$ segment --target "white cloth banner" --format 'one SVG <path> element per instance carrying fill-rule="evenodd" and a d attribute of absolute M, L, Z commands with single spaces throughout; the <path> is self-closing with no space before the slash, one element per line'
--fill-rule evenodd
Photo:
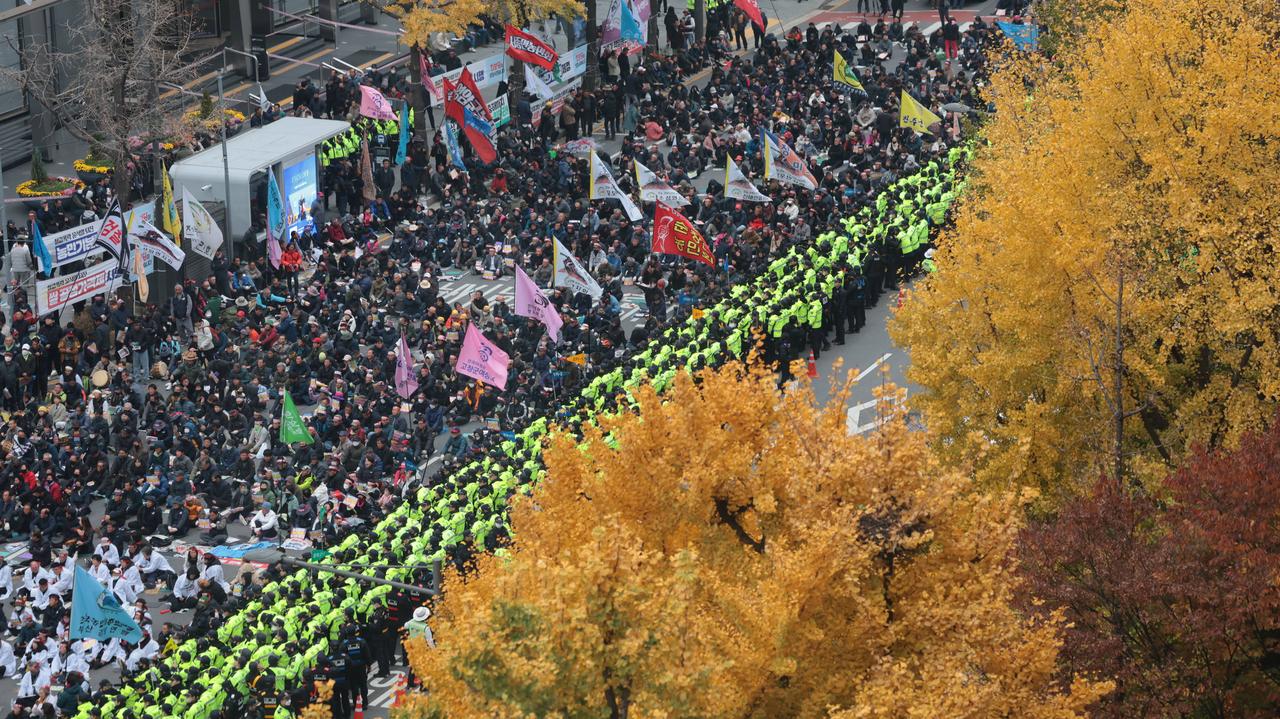
<path fill-rule="evenodd" d="M 638 161 L 634 161 L 634 165 L 637 184 L 639 188 L 639 196 L 642 201 L 661 202 L 666 205 L 674 207 L 688 205 L 689 201 L 669 184 Z"/>
<path fill-rule="evenodd" d="M 40 315 L 59 310 L 68 305 L 90 299 L 93 295 L 109 293 L 122 286 L 123 282 L 119 270 L 119 264 L 113 257 L 102 262 L 73 274 L 38 281 L 36 285 L 36 312 Z"/>
<path fill-rule="evenodd" d="M 192 252 L 207 259 L 212 259 L 224 240 L 222 232 L 209 212 L 184 187 L 182 192 L 183 208 L 183 234 L 187 239 Z"/>
<path fill-rule="evenodd" d="M 596 153 L 591 153 L 590 158 L 589 189 L 589 199 L 615 199 L 620 201 L 629 219 L 633 222 L 640 220 L 642 216 L 641 212 L 628 195 L 621 190 L 608 168 Z"/>
<path fill-rule="evenodd" d="M 487 57 L 441 75 L 432 76 L 437 87 L 443 87 L 443 79 L 447 79 L 452 83 L 456 83 L 464 69 L 470 69 L 472 77 L 478 89 L 483 90 L 487 88 L 496 86 L 507 79 L 506 62 L 506 55 L 504 53 Z M 440 97 L 428 96 L 432 106 L 441 106 L 443 102 L 443 92 Z"/>
<path fill-rule="evenodd" d="M 154 226 L 147 222 L 140 222 L 130 230 L 130 240 L 135 250 L 141 252 L 144 258 L 148 257 L 159 259 L 175 270 L 180 270 L 185 259 L 185 252 Z"/>
<path fill-rule="evenodd" d="M 756 202 L 771 202 L 771 198 L 758 190 L 745 175 L 731 157 L 727 157 L 726 172 L 724 183 L 724 197 Z"/>
<path fill-rule="evenodd" d="M 554 268 L 553 287 L 564 287 L 575 293 L 581 292 L 590 296 L 594 301 L 598 301 L 603 294 L 603 289 L 577 260 L 563 245 L 558 239 L 553 238 L 553 264 Z"/>

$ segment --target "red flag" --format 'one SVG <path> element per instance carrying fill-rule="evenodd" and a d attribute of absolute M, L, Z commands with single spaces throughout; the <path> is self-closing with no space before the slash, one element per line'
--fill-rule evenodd
<path fill-rule="evenodd" d="M 655 207 L 654 227 L 651 250 L 654 253 L 676 255 L 704 262 L 714 267 L 715 260 L 707 241 L 685 216 L 660 202 Z"/>
<path fill-rule="evenodd" d="M 554 49 L 534 36 L 508 24 L 506 28 L 506 54 L 518 60 L 539 66 L 548 71 L 554 71 L 559 56 Z"/>
<path fill-rule="evenodd" d="M 488 133 L 492 131 L 492 125 L 479 116 L 474 110 L 464 104 L 463 99 L 480 96 L 475 95 L 462 84 L 454 84 L 445 77 L 443 81 L 444 93 L 444 107 L 447 118 L 453 119 L 469 140 L 479 159 L 486 164 L 495 162 L 497 154 L 492 138 Z M 464 71 L 464 75 L 469 78 L 469 74 Z"/>
<path fill-rule="evenodd" d="M 454 88 L 457 101 L 465 108 L 469 109 L 479 117 L 483 118 L 487 121 L 492 122 L 492 116 L 485 101 L 468 68 L 464 68 Z"/>
<path fill-rule="evenodd" d="M 447 77 L 443 77 L 442 82 L 444 97 L 443 103 L 446 116 L 453 120 L 461 127 L 465 125 L 465 121 L 462 106 L 457 98 L 457 92 L 458 86 L 452 82 Z"/>
<path fill-rule="evenodd" d="M 734 0 L 734 5 L 740 9 L 751 19 L 752 23 L 762 30 L 767 29 L 759 6 L 757 0 Z"/>

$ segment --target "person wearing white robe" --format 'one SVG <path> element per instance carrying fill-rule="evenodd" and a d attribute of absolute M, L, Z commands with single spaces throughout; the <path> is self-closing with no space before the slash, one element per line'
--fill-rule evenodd
<path fill-rule="evenodd" d="M 180 611 L 194 607 L 197 601 L 197 596 L 199 592 L 198 582 L 201 577 L 194 567 L 187 570 L 185 574 L 179 577 L 175 584 L 170 604 L 172 611 Z"/>
<path fill-rule="evenodd" d="M 37 614 L 43 613 L 44 609 L 46 609 L 49 603 L 49 598 L 51 592 L 48 580 L 42 578 L 41 582 L 31 593 L 31 605 Z"/>
<path fill-rule="evenodd" d="M 99 666 L 108 664 L 114 661 L 122 661 L 127 657 L 129 652 L 132 648 L 125 645 L 122 640 L 117 637 L 108 641 L 102 649 L 96 660 Z"/>
<path fill-rule="evenodd" d="M 111 568 L 100 556 L 95 554 L 91 565 L 87 570 L 90 576 L 94 578 L 99 584 L 105 587 L 111 585 Z"/>
<path fill-rule="evenodd" d="M 39 579 L 43 578 L 51 583 L 56 579 L 52 572 L 42 567 L 39 561 L 31 561 L 25 577 L 23 585 L 27 590 L 33 594 L 38 586 Z"/>
<path fill-rule="evenodd" d="M 104 562 L 113 568 L 120 563 L 120 555 L 118 549 L 110 541 L 108 537 L 103 536 L 98 544 L 96 554 L 100 556 Z"/>
<path fill-rule="evenodd" d="M 17 658 L 12 645 L 7 639 L 0 639 L 0 677 L 6 678 L 15 676 L 17 669 Z"/>
<path fill-rule="evenodd" d="M 128 557 L 121 559 L 121 566 L 119 570 L 119 576 L 113 588 L 122 605 L 132 604 L 146 588 L 137 568 Z"/>
<path fill-rule="evenodd" d="M 6 602 L 13 596 L 13 567 L 6 562 L 0 562 L 0 603 Z"/>
<path fill-rule="evenodd" d="M 46 632 L 42 631 L 28 643 L 23 656 L 27 662 L 38 661 L 47 669 L 51 659 L 57 652 L 57 644 Z"/>
<path fill-rule="evenodd" d="M 9 618 L 9 626 L 15 632 L 27 623 L 26 622 L 35 620 L 35 615 L 28 604 L 29 600 L 21 595 L 15 599 L 14 606 Z"/>
<path fill-rule="evenodd" d="M 51 674 L 61 683 L 65 682 L 66 675 L 71 672 L 78 672 L 88 681 L 89 664 L 81 654 L 74 650 L 69 642 L 61 642 L 57 651 L 49 662 Z"/>
<path fill-rule="evenodd" d="M 32 661 L 27 665 L 27 669 L 20 678 L 17 696 L 18 703 L 28 706 L 34 705 L 42 688 L 49 686 L 50 682 L 50 675 L 47 667 L 36 661 Z"/>
<path fill-rule="evenodd" d="M 168 561 L 151 547 L 147 546 L 143 550 L 133 557 L 133 561 L 141 575 L 145 584 L 152 587 L 158 582 L 169 582 L 174 573 Z"/>
<path fill-rule="evenodd" d="M 53 571 L 56 578 L 50 582 L 50 591 L 65 598 L 69 596 L 73 587 L 74 570 L 68 570 L 62 565 L 55 565 Z"/>
<path fill-rule="evenodd" d="M 139 645 L 132 650 L 124 660 L 124 666 L 127 671 L 132 672 L 137 670 L 142 659 L 154 659 L 159 653 L 159 646 L 157 642 L 144 632 L 144 635 Z"/>
<path fill-rule="evenodd" d="M 222 565 L 218 559 L 211 554 L 205 554 L 205 568 L 201 575 L 201 579 L 206 579 L 218 584 L 229 594 L 230 592 L 230 585 L 225 578 Z"/>

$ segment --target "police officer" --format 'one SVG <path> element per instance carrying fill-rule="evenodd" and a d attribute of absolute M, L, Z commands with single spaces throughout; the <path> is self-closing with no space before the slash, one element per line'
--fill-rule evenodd
<path fill-rule="evenodd" d="M 849 332 L 856 333 L 864 326 L 866 321 L 865 310 L 867 306 L 866 287 L 866 279 L 861 272 L 855 269 L 849 279 L 846 299 L 848 308 L 847 320 L 850 327 Z"/>
<path fill-rule="evenodd" d="M 368 707 L 368 687 L 367 674 L 372 653 L 368 644 L 359 634 L 354 624 L 349 624 L 344 630 L 340 650 L 345 656 L 346 666 L 347 687 L 353 706 L 358 695 L 364 707 Z"/>

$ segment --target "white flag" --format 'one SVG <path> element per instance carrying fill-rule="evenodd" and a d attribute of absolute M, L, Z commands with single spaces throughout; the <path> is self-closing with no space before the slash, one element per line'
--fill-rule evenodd
<path fill-rule="evenodd" d="M 270 110 L 271 103 L 268 98 L 260 82 L 258 84 L 258 101 L 259 107 L 264 113 Z"/>
<path fill-rule="evenodd" d="M 634 161 L 635 174 L 641 201 L 661 202 L 669 206 L 682 206 L 691 203 L 679 192 L 638 161 Z"/>
<path fill-rule="evenodd" d="M 530 65 L 526 63 L 524 68 L 525 74 L 526 88 L 541 99 L 545 101 L 553 98 L 556 93 L 537 73 L 533 72 Z"/>
<path fill-rule="evenodd" d="M 593 200 L 598 199 L 616 199 L 620 201 L 628 217 L 632 222 L 639 221 L 643 215 L 628 195 L 623 192 L 607 167 L 595 152 L 590 155 L 589 189 L 588 198 Z"/>
<path fill-rule="evenodd" d="M 135 250 L 142 252 L 144 258 L 159 259 L 175 270 L 179 270 L 185 260 L 185 252 L 149 222 L 142 220 L 129 232 L 129 240 Z"/>
<path fill-rule="evenodd" d="M 183 208 L 183 235 L 187 238 L 193 253 L 211 260 L 224 240 L 222 232 L 209 212 L 184 187 L 182 192 Z"/>
<path fill-rule="evenodd" d="M 553 264 L 554 268 L 553 287 L 564 287 L 575 293 L 581 292 L 589 295 L 594 301 L 599 300 L 604 292 L 600 286 L 582 265 L 563 245 L 558 239 L 553 238 Z"/>
<path fill-rule="evenodd" d="M 804 159 L 784 142 L 772 133 L 761 129 L 764 140 L 765 170 L 765 178 L 813 190 L 817 188 L 817 181 L 809 170 Z"/>
<path fill-rule="evenodd" d="M 745 175 L 731 157 L 727 157 L 724 185 L 724 197 L 756 202 L 771 202 L 771 198 L 758 190 Z"/>

